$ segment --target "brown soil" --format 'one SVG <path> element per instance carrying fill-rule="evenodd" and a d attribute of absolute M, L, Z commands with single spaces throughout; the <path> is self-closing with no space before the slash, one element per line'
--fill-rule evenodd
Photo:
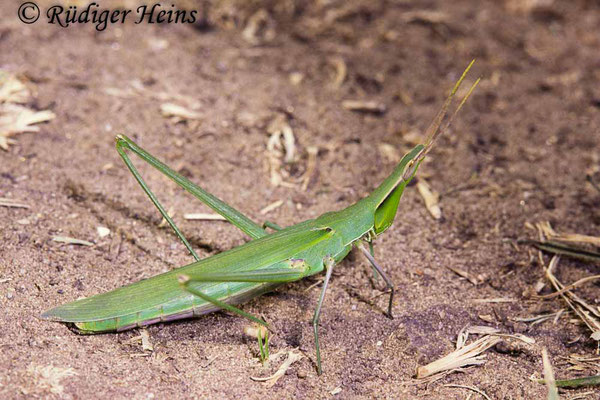
<path fill-rule="evenodd" d="M 337 398 L 467 398 L 469 391 L 444 384 L 475 386 L 494 399 L 542 399 L 546 388 L 529 379 L 542 373 L 541 346 L 547 346 L 557 377 L 576 376 L 562 358 L 574 353 L 594 356 L 596 345 L 585 328 L 564 318 L 531 327 L 513 319 L 561 309 L 561 300 L 542 302 L 525 297 L 544 272 L 527 250 L 510 245 L 514 239 L 534 236 L 523 224 L 549 219 L 556 229 L 600 236 L 600 194 L 586 183 L 586 170 L 598 161 L 600 97 L 600 9 L 595 1 L 552 2 L 442 1 L 433 0 L 418 3 L 375 1 L 324 4 L 264 3 L 268 21 L 251 45 L 241 32 L 261 5 L 224 2 L 204 9 L 207 18 L 196 26 L 128 24 L 97 33 L 91 25 L 60 28 L 43 22 L 25 26 L 15 16 L 20 1 L 2 2 L 0 29 L 1 68 L 24 76 L 37 93 L 30 107 L 51 110 L 58 116 L 37 133 L 20 135 L 8 152 L 0 152 L 0 195 L 30 204 L 30 209 L 0 207 L 0 307 L 0 396 L 4 398 L 46 397 L 83 398 L 329 398 L 333 389 L 342 388 Z M 393 321 L 384 316 L 386 297 L 369 281 L 371 272 L 364 259 L 353 253 L 336 269 L 321 318 L 324 375 L 316 376 L 311 318 L 320 291 L 315 278 L 291 284 L 246 304 L 244 310 L 264 316 L 276 329 L 271 352 L 299 347 L 305 354 L 271 390 L 248 377 L 273 373 L 281 361 L 265 369 L 256 360 L 256 342 L 243 336 L 246 320 L 224 313 L 148 328 L 155 352 L 143 358 L 140 344 L 131 341 L 139 331 L 81 337 L 62 325 L 35 318 L 50 307 L 121 286 L 191 261 L 170 230 L 157 227 L 161 220 L 114 150 L 114 135 L 124 133 L 192 179 L 259 222 L 265 218 L 259 211 L 280 198 L 286 202 L 266 217 L 284 226 L 351 204 L 378 184 L 395 165 L 380 153 L 380 143 L 392 144 L 401 153 L 410 146 L 411 131 L 423 131 L 443 102 L 448 89 L 473 57 L 478 59 L 472 75 L 485 78 L 446 137 L 442 138 L 419 173 L 441 194 L 442 221 L 431 219 L 414 185 L 405 193 L 395 225 L 376 242 L 376 255 L 398 287 Z M 489 349 L 486 363 L 426 385 L 413 380 L 416 368 L 453 351 L 457 332 L 466 325 L 489 325 L 535 338 L 536 344 L 515 353 Z M 183 221 L 182 214 L 207 210 L 160 176 L 137 163 L 204 257 L 247 241 L 240 231 L 222 222 Z M 300 159 L 286 169 L 294 180 L 307 169 L 307 146 L 319 147 L 317 170 L 306 189 L 271 186 L 265 157 L 268 123 L 284 114 L 297 138 Z M 174 123 L 160 115 L 161 102 L 152 92 L 188 96 L 198 103 L 202 121 Z M 595 265 L 565 260 L 557 273 L 565 283 L 600 272 Z M 387 111 L 381 115 L 354 113 L 340 106 L 347 99 L 386 103 Z M 58 235 L 94 241 L 94 247 L 65 245 L 51 240 Z M 336 57 L 344 60 L 348 74 L 339 88 L 334 87 Z M 598 286 L 591 284 L 577 291 L 591 302 L 598 298 Z M 476 286 L 445 267 L 457 267 L 480 279 Z M 106 92 L 107 87 L 126 91 L 135 84 L 144 88 L 119 97 Z M 48 383 L 64 367 L 75 373 Z M 111 236 L 99 238 L 96 227 L 110 227 Z M 476 299 L 511 298 L 503 303 L 481 303 Z M 300 84 L 291 84 L 291 73 L 304 74 Z"/>

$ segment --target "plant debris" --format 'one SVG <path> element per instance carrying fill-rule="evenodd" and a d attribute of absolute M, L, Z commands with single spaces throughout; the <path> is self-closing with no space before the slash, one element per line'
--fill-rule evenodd
<path fill-rule="evenodd" d="M 303 355 L 294 349 L 289 351 L 288 351 L 286 360 L 278 369 L 274 374 L 268 377 L 251 377 L 252 380 L 264 383 L 262 384 L 268 388 L 273 387 L 281 377 L 285 375 L 286 371 L 290 368 L 292 364 L 301 359 Z M 276 354 L 271 357 L 274 358 L 279 354 Z"/>
<path fill-rule="evenodd" d="M 572 388 L 572 389 L 590 386 L 600 386 L 600 375 L 590 376 L 586 377 L 569 379 L 559 380 L 554 381 L 555 386 L 561 388 Z M 537 379 L 536 381 L 539 383 L 546 384 L 546 379 Z"/>
<path fill-rule="evenodd" d="M 347 67 L 345 62 L 342 57 L 334 57 L 329 60 L 331 64 L 335 67 L 336 73 L 335 77 L 333 81 L 332 85 L 334 89 L 339 89 L 345 80 L 347 75 Z"/>
<path fill-rule="evenodd" d="M 548 390 L 548 400 L 559 400 L 558 390 L 555 382 L 554 375 L 550 361 L 548 356 L 547 349 L 544 347 L 542 350 L 542 358 L 543 362 L 545 383 L 546 383 Z"/>
<path fill-rule="evenodd" d="M 56 367 L 52 365 L 44 366 L 37 366 L 32 364 L 28 367 L 28 371 L 33 377 L 33 382 L 36 387 L 45 390 L 49 390 L 51 393 L 59 395 L 63 393 L 64 389 L 61 381 L 68 377 L 78 375 L 73 368 Z"/>
<path fill-rule="evenodd" d="M 98 236 L 101 238 L 103 238 L 109 235 L 110 235 L 111 232 L 109 228 L 101 226 L 98 226 L 97 229 Z"/>
<path fill-rule="evenodd" d="M 8 145 L 16 143 L 10 137 L 20 133 L 33 132 L 39 132 L 40 128 L 32 125 L 51 120 L 55 118 L 55 114 L 49 110 L 41 111 L 35 111 L 20 105 L 10 103 L 6 103 L 0 106 L 0 148 L 8 151 Z"/>
<path fill-rule="evenodd" d="M 62 243 L 78 245 L 88 246 L 92 246 L 95 244 L 94 243 L 84 240 L 69 237 L 61 236 L 54 236 L 52 239 L 53 241 Z"/>
<path fill-rule="evenodd" d="M 28 102 L 31 96 L 30 92 L 26 85 L 14 75 L 0 69 L 0 103 L 13 103 L 22 104 Z"/>
<path fill-rule="evenodd" d="M 0 207 L 16 208 L 20 208 L 29 209 L 30 207 L 29 205 L 22 203 L 20 203 L 12 199 L 8 198 L 0 197 Z"/>
<path fill-rule="evenodd" d="M 280 207 L 284 202 L 283 200 L 278 200 L 268 205 L 261 210 L 259 211 L 261 215 L 265 215 L 274 210 Z"/>
<path fill-rule="evenodd" d="M 161 113 L 166 117 L 172 117 L 175 122 L 178 122 L 186 120 L 200 120 L 204 117 L 198 112 L 182 106 L 172 103 L 163 103 L 160 107 Z"/>
<path fill-rule="evenodd" d="M 368 113 L 377 114 L 382 114 L 386 112 L 387 108 L 385 104 L 374 101 L 348 100 L 342 102 L 342 107 L 348 110 L 356 112 Z"/>
<path fill-rule="evenodd" d="M 296 161 L 296 143 L 293 131 L 284 115 L 279 115 L 272 120 L 266 131 L 270 134 L 267 144 L 266 158 L 269 166 L 271 186 L 280 186 L 294 187 L 293 183 L 288 182 L 283 178 L 289 178 L 289 172 L 283 168 L 283 164 L 290 164 Z"/>
<path fill-rule="evenodd" d="M 4 150 L 8 150 L 8 146 L 16 142 L 9 138 L 20 133 L 31 132 L 39 132 L 40 128 L 33 125 L 51 120 L 55 118 L 55 114 L 49 110 L 39 111 L 35 111 L 23 105 L 21 105 L 30 101 L 31 93 L 27 86 L 20 81 L 17 77 L 4 71 L 0 70 L 0 147 Z"/>
<path fill-rule="evenodd" d="M 425 366 L 418 367 L 416 376 L 417 380 L 429 377 L 433 375 L 450 371 L 456 371 L 465 366 L 474 365 L 480 365 L 485 363 L 485 355 L 480 354 L 505 339 L 515 339 L 530 344 L 536 343 L 533 339 L 522 335 L 501 334 L 496 328 L 485 326 L 470 326 L 462 329 L 457 336 L 456 349 L 455 351 Z M 465 345 L 468 339 L 468 334 L 483 334 L 486 335 L 468 345 Z"/>
<path fill-rule="evenodd" d="M 432 217 L 437 220 L 441 219 L 442 215 L 441 209 L 439 206 L 439 200 L 440 196 L 438 192 L 432 189 L 425 179 L 419 179 L 417 183 L 417 188 L 419 192 L 425 203 L 426 208 Z"/>
<path fill-rule="evenodd" d="M 142 347 L 143 351 L 150 351 L 150 352 L 154 351 L 154 348 L 150 340 L 150 336 L 148 330 L 146 329 L 141 329 L 140 332 Z"/>

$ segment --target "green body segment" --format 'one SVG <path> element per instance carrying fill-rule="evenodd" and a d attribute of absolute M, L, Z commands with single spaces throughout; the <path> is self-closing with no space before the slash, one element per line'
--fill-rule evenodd
<path fill-rule="evenodd" d="M 209 274 L 229 275 L 255 271 L 267 272 L 271 269 L 290 268 L 292 262 L 299 260 L 307 267 L 297 279 L 324 271 L 324 258 L 332 256 L 336 263 L 342 260 L 351 250 L 353 243 L 371 233 L 379 233 L 391 226 L 399 200 L 408 181 L 401 178 L 408 163 L 420 153 L 423 147 L 419 145 L 406 155 L 392 173 L 371 195 L 340 211 L 327 213 L 313 220 L 308 220 L 274 233 L 259 237 L 239 247 L 162 274 L 106 293 L 83 299 L 54 308 L 41 315 L 43 319 L 72 323 L 82 333 L 92 333 L 124 330 L 160 322 L 192 317 L 215 311 L 218 307 L 183 289 L 176 278 L 180 275 Z M 230 304 L 240 303 L 273 289 L 281 283 L 271 282 L 194 282 L 191 287 L 211 297 Z"/>

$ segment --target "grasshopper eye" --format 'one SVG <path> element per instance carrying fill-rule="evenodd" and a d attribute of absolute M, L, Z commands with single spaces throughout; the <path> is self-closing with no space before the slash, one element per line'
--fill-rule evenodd
<path fill-rule="evenodd" d="M 405 181 L 409 180 L 414 175 L 416 168 L 419 164 L 414 159 L 409 162 L 409 163 L 404 171 L 402 179 Z"/>

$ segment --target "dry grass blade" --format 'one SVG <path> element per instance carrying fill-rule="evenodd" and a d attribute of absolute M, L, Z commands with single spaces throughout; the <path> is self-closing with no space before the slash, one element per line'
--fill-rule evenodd
<path fill-rule="evenodd" d="M 8 198 L 0 198 L 0 207 L 16 208 L 20 208 L 29 209 L 30 207 L 29 205 L 17 202 L 12 199 Z"/>
<path fill-rule="evenodd" d="M 462 367 L 472 365 L 480 365 L 485 363 L 485 355 L 480 354 L 500 342 L 504 338 L 518 340 L 527 344 L 534 344 L 535 340 L 520 334 L 507 334 L 501 333 L 495 328 L 487 326 L 466 326 L 457 334 L 456 350 L 449 354 L 423 367 L 419 367 L 417 371 L 417 379 L 426 378 L 435 374 L 457 371 Z M 484 336 L 470 344 L 465 346 L 469 334 L 484 334 Z"/>
<path fill-rule="evenodd" d="M 419 179 L 417 183 L 417 188 L 419 192 L 425 203 L 426 208 L 432 217 L 437 220 L 441 218 L 442 216 L 441 208 L 439 206 L 439 193 L 431 188 L 429 184 L 423 179 Z"/>
<path fill-rule="evenodd" d="M 546 384 L 548 388 L 548 400 L 559 400 L 558 389 L 557 389 L 551 364 L 548 356 L 547 349 L 544 347 L 542 350 L 542 357 L 544 369 L 544 376 Z"/>
<path fill-rule="evenodd" d="M 531 325 L 535 325 L 543 322 L 547 320 L 554 319 L 555 323 L 565 311 L 565 309 L 562 309 L 554 313 L 546 314 L 542 314 L 531 317 L 518 317 L 512 318 L 514 321 L 519 322 L 531 323 Z"/>
<path fill-rule="evenodd" d="M 285 361 L 278 369 L 274 374 L 268 377 L 251 377 L 252 380 L 262 382 L 268 388 L 273 387 L 281 377 L 285 375 L 286 371 L 289 369 L 292 364 L 299 360 L 303 357 L 301 353 L 296 352 L 294 349 L 288 352 L 287 358 Z"/>
<path fill-rule="evenodd" d="M 461 349 L 466 343 L 468 339 L 469 334 L 492 334 L 500 332 L 496 328 L 485 326 L 466 326 L 457 334 L 456 350 Z"/>
<path fill-rule="evenodd" d="M 595 307 L 590 306 L 587 302 L 569 290 L 557 279 L 554 273 L 560 259 L 560 255 L 554 255 L 549 264 L 545 269 L 545 276 L 557 292 L 567 304 L 592 332 L 591 338 L 600 342 L 600 311 Z M 540 242 L 544 243 L 549 236 L 555 237 L 559 236 L 552 228 L 548 222 L 535 224 L 538 231 Z M 538 254 L 540 265 L 545 265 L 541 250 Z"/>
<path fill-rule="evenodd" d="M 87 241 L 79 239 L 69 237 L 61 236 L 54 236 L 52 239 L 53 241 L 61 243 L 72 244 L 77 245 L 92 246 L 95 244 L 94 243 Z"/>
<path fill-rule="evenodd" d="M 183 215 L 183 218 L 187 220 L 226 220 L 222 215 L 209 213 L 187 213 Z"/>
<path fill-rule="evenodd" d="M 572 244 L 565 244 L 557 242 L 545 240 L 541 241 L 535 240 L 519 240 L 516 244 L 525 244 L 533 246 L 539 250 L 559 255 L 563 255 L 589 262 L 600 262 L 600 253 L 575 246 Z"/>
<path fill-rule="evenodd" d="M 564 287 L 560 290 L 556 292 L 546 295 L 538 295 L 534 297 L 536 297 L 542 299 L 547 299 L 556 297 L 563 294 L 572 289 L 582 284 L 593 281 L 599 279 L 600 279 L 600 275 L 592 275 L 594 276 L 589 276 L 581 279 L 571 284 Z"/>
<path fill-rule="evenodd" d="M 600 312 L 596 309 L 570 291 L 566 291 L 559 294 L 568 305 L 586 325 L 592 332 L 592 339 L 599 341 L 600 339 L 600 323 L 597 317 L 600 317 Z M 546 276 L 556 290 L 560 292 L 564 287 L 560 281 L 556 277 L 553 272 L 561 257 L 554 255 L 546 269 Z"/>
<path fill-rule="evenodd" d="M 574 233 L 557 233 L 552 227 L 548 221 L 536 223 L 536 228 L 543 233 L 547 240 L 554 240 L 562 242 L 579 243 L 588 244 L 600 247 L 600 237 L 580 234 Z"/>
<path fill-rule="evenodd" d="M 480 355 L 486 350 L 498 343 L 502 340 L 497 337 L 488 335 L 481 338 L 472 343 L 461 348 L 425 366 L 419 367 L 417 370 L 417 379 L 421 379 L 443 371 L 450 370 L 470 365 L 482 365 L 485 361 L 485 355 Z"/>

